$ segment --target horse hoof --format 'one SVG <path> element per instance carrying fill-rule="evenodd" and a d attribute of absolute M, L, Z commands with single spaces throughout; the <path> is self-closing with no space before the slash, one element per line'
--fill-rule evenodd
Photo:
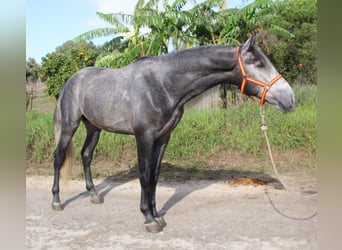
<path fill-rule="evenodd" d="M 155 220 L 162 228 L 166 227 L 167 224 L 163 217 L 156 217 Z"/>
<path fill-rule="evenodd" d="M 104 202 L 104 201 L 103 197 L 102 197 L 98 195 L 93 195 L 95 196 L 91 196 L 91 202 L 95 204 L 100 204 Z"/>
<path fill-rule="evenodd" d="M 59 202 L 53 202 L 52 205 L 52 209 L 55 211 L 62 211 L 63 209 L 62 204 Z"/>
<path fill-rule="evenodd" d="M 162 231 L 163 229 L 163 227 L 155 220 L 149 223 L 145 223 L 145 228 L 147 232 L 154 233 L 158 233 Z"/>

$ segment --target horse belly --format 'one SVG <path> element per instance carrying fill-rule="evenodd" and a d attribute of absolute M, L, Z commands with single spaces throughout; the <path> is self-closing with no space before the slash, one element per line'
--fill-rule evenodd
<path fill-rule="evenodd" d="M 103 95 L 102 98 L 90 99 L 86 97 L 83 103 L 82 113 L 84 117 L 97 127 L 104 130 L 111 132 L 123 133 L 128 134 L 133 134 L 132 121 L 132 115 L 129 102 L 125 101 L 120 98 L 113 100 L 113 98 L 107 98 Z"/>

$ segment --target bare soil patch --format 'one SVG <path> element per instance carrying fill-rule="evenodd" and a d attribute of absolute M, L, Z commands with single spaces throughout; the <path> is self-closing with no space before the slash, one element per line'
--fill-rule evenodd
<path fill-rule="evenodd" d="M 299 178 L 295 176 L 286 176 L 287 181 L 299 196 L 294 196 L 290 193 L 271 185 L 252 186 L 248 185 L 238 186 L 229 185 L 232 179 L 220 180 L 191 180 L 180 182 L 160 181 L 157 190 L 157 203 L 160 213 L 164 215 L 167 225 L 161 233 L 153 234 L 145 232 L 143 224 L 143 217 L 139 210 L 140 188 L 138 179 L 134 179 L 123 181 L 117 181 L 109 179 L 96 179 L 95 183 L 98 190 L 105 200 L 103 204 L 92 204 L 85 190 L 83 181 L 77 180 L 70 181 L 68 185 L 61 188 L 61 197 L 64 203 L 64 210 L 60 212 L 52 211 L 50 203 L 52 196 L 50 191 L 52 182 L 52 176 L 31 176 L 26 178 L 26 249 L 216 249 L 317 249 L 317 217 L 307 218 L 317 210 L 317 185 L 315 177 L 306 175 Z"/>

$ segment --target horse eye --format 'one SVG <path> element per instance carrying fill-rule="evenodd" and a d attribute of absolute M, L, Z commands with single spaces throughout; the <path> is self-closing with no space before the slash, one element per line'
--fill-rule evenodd
<path fill-rule="evenodd" d="M 245 60 L 246 65 L 247 64 L 251 64 L 257 67 L 263 67 L 264 65 L 262 61 L 256 58 L 249 58 Z"/>

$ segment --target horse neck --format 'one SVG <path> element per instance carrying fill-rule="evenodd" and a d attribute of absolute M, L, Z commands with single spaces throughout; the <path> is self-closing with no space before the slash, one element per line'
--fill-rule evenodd
<path fill-rule="evenodd" d="M 207 47 L 201 47 L 182 51 L 172 54 L 173 58 L 171 62 L 169 70 L 170 74 L 169 77 L 172 79 L 175 98 L 178 99 L 176 102 L 184 104 L 191 99 L 216 85 L 223 83 L 228 83 L 238 85 L 241 81 L 241 76 L 238 71 L 237 62 L 235 54 L 235 50 L 233 47 L 223 46 L 209 46 Z"/>

